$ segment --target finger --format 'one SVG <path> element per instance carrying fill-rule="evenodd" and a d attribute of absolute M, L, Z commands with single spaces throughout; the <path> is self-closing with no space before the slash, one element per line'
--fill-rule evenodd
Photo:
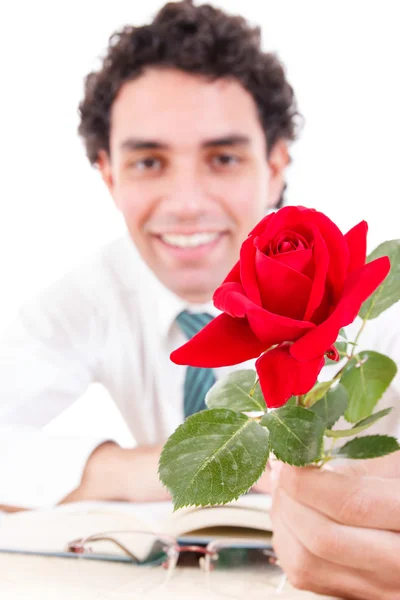
<path fill-rule="evenodd" d="M 374 573 L 377 568 L 377 556 L 388 570 L 398 569 L 399 565 L 398 557 L 400 553 L 400 536 L 393 532 L 345 526 L 332 521 L 322 514 L 294 500 L 283 490 L 278 490 L 274 501 L 279 507 L 279 514 L 289 528 L 310 553 L 323 559 L 336 564 Z"/>
<path fill-rule="evenodd" d="M 268 467 L 254 485 L 252 487 L 252 491 L 254 492 L 267 494 L 271 494 L 272 490 L 271 470 Z"/>
<path fill-rule="evenodd" d="M 287 576 L 289 583 L 294 587 L 319 594 L 357 600 L 363 597 L 363 600 L 376 599 L 382 591 L 382 586 L 378 589 L 368 579 L 365 573 L 338 565 L 322 559 L 312 554 L 301 542 L 281 518 L 277 516 L 273 518 L 274 532 L 272 543 L 280 564 Z"/>
<path fill-rule="evenodd" d="M 284 465 L 279 478 L 279 487 L 285 490 L 287 494 L 300 503 L 317 510 L 332 519 L 343 524 L 358 527 L 400 531 L 400 479 L 385 479 L 376 477 L 350 476 L 332 471 L 309 468 L 297 468 Z"/>
<path fill-rule="evenodd" d="M 346 460 L 342 461 L 338 460 L 332 461 L 323 468 L 344 474 L 349 475 L 372 476 L 390 478 L 400 478 L 400 450 L 386 456 L 365 460 Z"/>

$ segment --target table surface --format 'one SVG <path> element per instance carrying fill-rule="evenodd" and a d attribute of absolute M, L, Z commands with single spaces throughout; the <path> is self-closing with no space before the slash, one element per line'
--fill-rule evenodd
<path fill-rule="evenodd" d="M 151 568 L 133 566 L 128 564 L 98 561 L 8 554 L 0 554 L 0 597 L 9 600 L 55 600 L 72 600 L 119 600 L 166 599 L 173 600 L 181 598 L 216 600 L 227 600 L 226 596 L 212 592 L 207 587 L 206 575 L 200 568 L 186 567 L 178 568 L 166 586 L 157 583 Z M 274 597 L 284 600 L 327 600 L 328 597 L 297 590 L 286 583 L 282 593 L 277 596 L 269 590 L 255 591 L 250 573 L 241 585 L 244 593 L 254 600 L 258 598 L 265 600 Z"/>

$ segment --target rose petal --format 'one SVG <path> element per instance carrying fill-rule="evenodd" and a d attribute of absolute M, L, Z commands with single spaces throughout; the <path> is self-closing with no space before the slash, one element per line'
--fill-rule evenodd
<path fill-rule="evenodd" d="M 256 249 L 254 244 L 254 240 L 251 236 L 243 242 L 240 252 L 240 275 L 242 284 L 245 292 L 249 299 L 255 303 L 261 306 L 261 298 L 258 285 L 255 267 L 255 259 Z"/>
<path fill-rule="evenodd" d="M 327 284 L 325 287 L 323 298 L 321 302 L 311 316 L 310 320 L 317 325 L 321 324 L 323 322 L 328 318 L 335 308 L 335 303 L 333 299 L 333 295 L 331 290 L 331 286 Z"/>
<path fill-rule="evenodd" d="M 328 358 L 333 361 L 338 362 L 340 361 L 340 355 L 336 347 L 333 345 L 327 350 L 326 354 L 327 358 Z"/>
<path fill-rule="evenodd" d="M 176 364 L 204 367 L 217 367 L 233 365 L 258 357 L 265 349 L 265 345 L 260 342 L 252 332 L 245 319 L 235 319 L 225 314 L 222 314 L 215 318 L 188 342 L 171 353 L 170 358 Z"/>
<path fill-rule="evenodd" d="M 255 257 L 255 267 L 262 304 L 263 307 L 272 313 L 298 320 L 303 319 L 306 307 L 310 296 L 311 286 L 311 280 L 304 275 L 281 262 L 275 260 L 275 258 L 268 257 L 257 249 Z"/>
<path fill-rule="evenodd" d="M 214 293 L 213 300 L 215 307 L 233 317 L 244 318 L 249 307 L 253 307 L 253 302 L 247 298 L 242 285 L 234 282 L 223 283 Z"/>
<path fill-rule="evenodd" d="M 313 226 L 313 235 L 314 239 L 313 254 L 313 258 L 315 269 L 312 286 L 304 316 L 304 320 L 312 320 L 313 315 L 320 305 L 325 295 L 326 282 L 330 261 L 328 250 L 319 230 L 316 226 Z"/>
<path fill-rule="evenodd" d="M 293 384 L 293 373 L 291 369 L 291 364 L 290 355 L 284 347 L 278 347 L 263 354 L 256 362 L 256 369 L 259 379 L 261 388 L 266 404 L 270 408 L 276 408 L 285 404 L 292 394 Z"/>
<path fill-rule="evenodd" d="M 264 344 L 264 350 L 273 345 L 286 341 L 294 341 L 300 338 L 306 332 L 316 326 L 312 323 L 293 319 L 275 314 L 268 311 L 250 301 L 246 296 L 242 287 L 240 284 L 230 283 L 225 283 L 220 286 L 214 294 L 214 303 L 216 307 L 231 316 L 240 318 L 247 317 L 250 327 L 255 335 Z"/>
<path fill-rule="evenodd" d="M 297 340 L 310 330 L 316 326 L 313 323 L 305 321 L 299 321 L 271 313 L 263 309 L 254 306 L 246 309 L 246 315 L 252 330 L 260 341 L 264 342 L 264 349 L 268 348 L 273 345 L 286 341 L 293 341 Z"/>
<path fill-rule="evenodd" d="M 266 224 L 263 230 L 258 229 L 259 238 L 259 242 L 258 246 L 260 250 L 264 250 L 273 239 L 280 234 L 281 230 L 288 229 L 300 233 L 307 239 L 309 243 L 313 241 L 308 238 L 307 233 L 308 217 L 307 212 L 316 212 L 311 210 L 301 210 L 299 207 L 293 206 L 282 207 L 277 213 L 272 214 L 273 219 L 269 220 Z"/>
<path fill-rule="evenodd" d="M 294 231 L 286 228 L 281 231 L 272 241 L 270 247 L 271 253 L 274 255 L 278 254 L 282 254 L 293 251 L 309 249 L 309 243 L 298 231 Z"/>
<path fill-rule="evenodd" d="M 344 237 L 347 243 L 349 250 L 349 265 L 348 270 L 351 272 L 363 266 L 366 260 L 368 223 L 367 225 L 366 221 L 362 221 L 346 233 Z"/>
<path fill-rule="evenodd" d="M 353 322 L 359 311 L 362 304 L 374 291 L 386 277 L 390 269 L 390 260 L 385 256 L 375 260 L 352 272 L 349 276 L 339 303 L 328 319 L 310 331 L 292 345 L 290 349 L 291 356 L 299 360 L 308 360 L 325 353 L 330 346 L 336 341 L 340 328 L 348 325 Z"/>
<path fill-rule="evenodd" d="M 336 224 L 331 221 L 327 216 L 320 212 L 314 211 L 309 214 L 310 222 L 317 226 L 328 250 L 330 261 L 327 276 L 327 281 L 331 286 L 333 295 L 333 299 L 336 304 L 341 296 L 345 282 L 347 277 L 349 261 L 349 250 L 344 236 Z"/>
<path fill-rule="evenodd" d="M 274 255 L 274 260 L 280 262 L 305 275 L 310 278 L 313 278 L 314 274 L 314 268 L 313 253 L 311 249 L 298 250 Z"/>
<path fill-rule="evenodd" d="M 324 357 L 320 356 L 310 361 L 302 362 L 293 359 L 289 351 L 290 344 L 284 344 L 264 353 L 256 362 L 256 368 L 264 398 L 268 407 L 275 408 L 282 406 L 293 395 L 299 395 L 307 393 L 314 385 L 321 370 L 324 364 Z"/>

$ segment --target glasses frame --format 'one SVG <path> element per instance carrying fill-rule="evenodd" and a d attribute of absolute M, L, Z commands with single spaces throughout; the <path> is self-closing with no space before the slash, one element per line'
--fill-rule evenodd
<path fill-rule="evenodd" d="M 244 548 L 248 548 L 248 545 L 242 540 L 236 540 L 233 538 L 229 540 L 221 539 L 216 538 L 205 545 L 191 544 L 184 544 L 180 543 L 178 538 L 162 533 L 150 531 L 136 530 L 109 530 L 73 540 L 68 543 L 65 550 L 70 553 L 76 554 L 79 557 L 90 556 L 92 549 L 88 544 L 92 541 L 109 541 L 113 543 L 123 551 L 137 566 L 149 566 L 154 565 L 155 561 L 151 562 L 139 561 L 137 557 L 123 544 L 113 537 L 118 534 L 134 533 L 135 534 L 152 535 L 159 541 L 165 543 L 166 547 L 162 549 L 166 555 L 166 559 L 160 563 L 167 572 L 165 584 L 169 581 L 173 574 L 177 565 L 179 557 L 182 552 L 196 553 L 202 555 L 199 560 L 199 567 L 204 571 L 207 576 L 214 570 L 214 564 L 218 559 L 219 551 L 223 549 Z M 272 548 L 266 547 L 260 543 L 260 545 L 253 546 L 252 549 L 260 549 L 267 558 L 267 561 L 271 564 L 279 566 L 279 560 Z M 286 576 L 283 572 L 282 580 L 277 587 L 276 592 L 278 594 L 282 591 L 286 581 Z"/>

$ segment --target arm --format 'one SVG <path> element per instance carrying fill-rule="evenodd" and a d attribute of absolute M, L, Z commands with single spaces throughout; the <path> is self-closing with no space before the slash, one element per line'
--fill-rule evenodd
<path fill-rule="evenodd" d="M 95 363 L 101 343 L 98 337 L 99 325 L 83 286 L 85 280 L 79 276 L 72 279 L 68 277 L 53 285 L 30 304 L 23 306 L 15 320 L 2 336 L 0 344 L 0 505 L 35 507 L 55 504 L 79 484 L 86 461 L 93 451 L 103 440 L 79 436 L 55 436 L 44 432 L 42 428 L 63 411 L 85 392 L 94 376 Z"/>
<path fill-rule="evenodd" d="M 135 502 L 145 502 L 167 500 L 170 496 L 159 480 L 158 473 L 158 462 L 163 445 L 151 446 L 144 446 L 132 449 L 124 449 L 112 442 L 106 442 L 95 449 L 86 464 L 80 485 L 63 499 L 61 503 L 90 500 L 115 500 Z"/>
<path fill-rule="evenodd" d="M 323 594 L 358 600 L 374 600 L 378 598 L 393 600 L 398 597 L 400 586 L 400 451 L 384 458 L 356 462 L 338 467 L 337 471 L 332 469 L 321 470 L 283 466 L 277 480 L 271 517 L 274 529 L 273 545 L 290 582 L 296 587 Z"/>

